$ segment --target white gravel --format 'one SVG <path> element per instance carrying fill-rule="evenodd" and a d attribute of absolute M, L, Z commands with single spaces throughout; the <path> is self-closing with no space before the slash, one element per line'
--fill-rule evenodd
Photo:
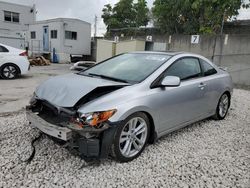
<path fill-rule="evenodd" d="M 28 157 L 31 151 L 30 141 L 34 136 L 39 135 L 37 131 L 29 127 L 26 120 L 23 112 L 6 116 L 0 114 L 0 187 L 112 187 L 250 187 L 250 91 L 240 90 L 234 90 L 234 94 L 230 111 L 226 119 L 222 121 L 206 120 L 189 126 L 166 136 L 161 139 L 154 144 L 148 146 L 139 158 L 129 163 L 118 163 L 110 159 L 103 160 L 100 166 L 91 166 L 79 168 L 86 163 L 78 157 L 72 155 L 65 149 L 55 144 L 46 137 L 39 141 L 36 145 L 37 152 L 33 160 L 29 165 L 20 161 Z"/>

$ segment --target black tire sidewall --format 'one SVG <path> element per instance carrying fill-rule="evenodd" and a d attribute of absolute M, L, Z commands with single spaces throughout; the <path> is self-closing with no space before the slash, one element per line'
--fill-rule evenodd
<path fill-rule="evenodd" d="M 112 146 L 112 154 L 115 159 L 120 162 L 127 162 L 131 161 L 136 158 L 142 153 L 146 146 L 149 138 L 150 132 L 150 122 L 148 118 L 145 113 L 139 112 L 137 112 L 127 117 L 119 127 L 118 127 L 116 132 L 114 138 Z M 147 130 L 147 135 L 145 143 L 141 150 L 135 156 L 131 157 L 127 157 L 123 156 L 120 150 L 119 143 L 121 133 L 124 127 L 130 119 L 134 118 L 135 117 L 139 117 L 144 119 L 146 123 L 148 131 Z"/>

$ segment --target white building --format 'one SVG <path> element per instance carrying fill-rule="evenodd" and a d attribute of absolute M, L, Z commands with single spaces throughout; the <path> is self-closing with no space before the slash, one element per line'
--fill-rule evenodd
<path fill-rule="evenodd" d="M 25 46 L 25 35 L 26 31 L 28 31 L 29 24 L 34 23 L 36 19 L 36 11 L 35 6 L 27 6 L 0 1 L 0 42 L 15 47 L 20 48 L 24 48 Z"/>
<path fill-rule="evenodd" d="M 91 51 L 90 46 L 91 48 L 91 24 L 87 22 L 78 19 L 64 18 L 58 18 L 52 19 L 42 21 L 38 21 L 34 23 L 29 25 L 29 33 L 26 33 L 29 45 L 29 50 L 34 54 L 52 54 L 54 48 L 59 62 L 63 62 L 70 61 L 70 55 L 90 55 Z"/>
<path fill-rule="evenodd" d="M 46 54 L 51 55 L 54 48 L 59 62 L 63 62 L 70 61 L 70 55 L 90 55 L 91 51 L 91 24 L 87 22 L 77 19 L 63 18 L 59 18 L 41 21 L 36 21 L 36 12 L 35 5 L 31 6 L 27 6 L 0 1 L 0 43 L 15 47 L 24 49 L 27 45 L 30 51 L 34 54 Z"/>

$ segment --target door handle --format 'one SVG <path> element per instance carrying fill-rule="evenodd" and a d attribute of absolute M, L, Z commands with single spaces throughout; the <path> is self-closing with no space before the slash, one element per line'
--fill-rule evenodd
<path fill-rule="evenodd" d="M 202 90 L 203 90 L 206 85 L 207 84 L 205 84 L 201 82 L 198 87 Z"/>

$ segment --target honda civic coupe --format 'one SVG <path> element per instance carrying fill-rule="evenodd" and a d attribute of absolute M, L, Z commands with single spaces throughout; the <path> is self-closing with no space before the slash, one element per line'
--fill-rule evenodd
<path fill-rule="evenodd" d="M 2 77 L 4 79 L 13 79 L 20 75 L 26 74 L 30 68 L 30 64 L 27 58 L 27 54 L 28 55 L 26 51 L 8 46 L 0 43 L 0 77 Z"/>
<path fill-rule="evenodd" d="M 228 111 L 233 90 L 231 76 L 224 70 L 219 68 L 210 61 L 202 56 L 194 54 L 181 52 L 133 52 L 119 55 L 104 61 L 84 71 L 54 77 L 41 84 L 36 90 L 26 109 L 26 114 L 31 126 L 36 127 L 52 138 L 66 143 L 77 152 L 84 159 L 103 158 L 110 156 L 120 162 L 130 161 L 138 157 L 143 151 L 146 145 L 171 132 L 198 121 L 211 117 L 220 120 L 224 119 Z"/>

